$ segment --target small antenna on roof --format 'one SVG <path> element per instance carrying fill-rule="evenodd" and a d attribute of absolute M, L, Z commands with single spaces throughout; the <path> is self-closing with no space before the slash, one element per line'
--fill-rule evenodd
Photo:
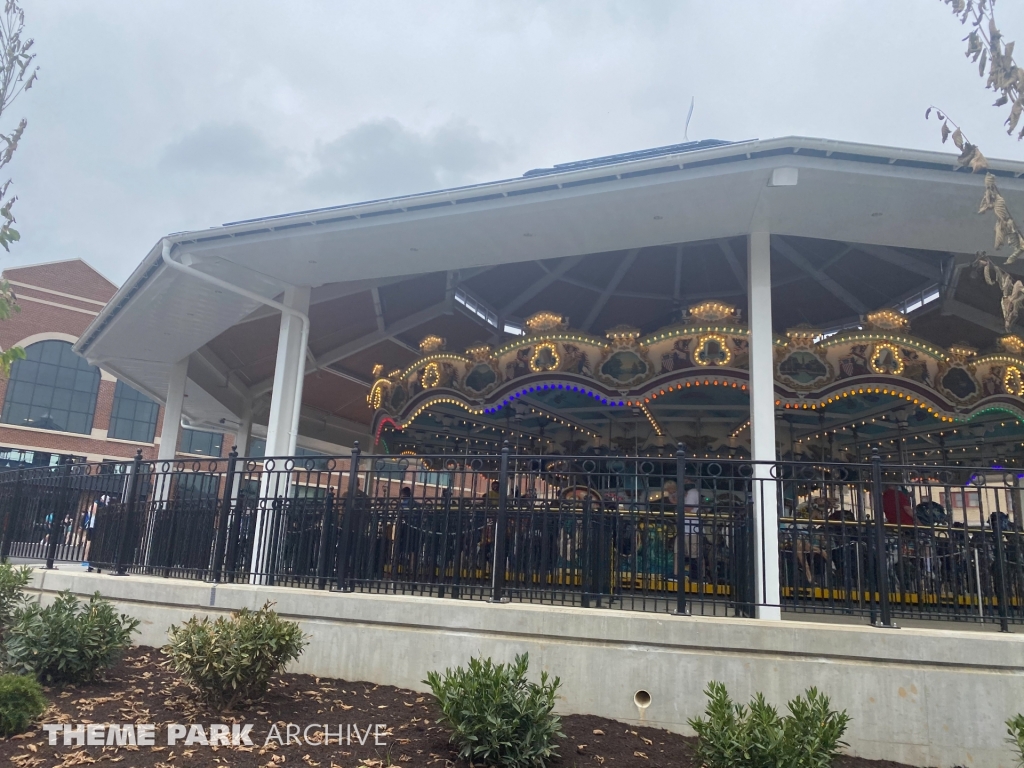
<path fill-rule="evenodd" d="M 691 102 L 687 116 L 685 125 L 684 130 L 684 141 L 688 141 L 688 126 L 693 113 L 694 107 L 694 97 L 691 97 Z"/>

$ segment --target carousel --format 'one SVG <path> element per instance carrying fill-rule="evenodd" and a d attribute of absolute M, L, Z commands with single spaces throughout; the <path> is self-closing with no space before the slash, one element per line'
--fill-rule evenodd
<path fill-rule="evenodd" d="M 669 457 L 680 443 L 692 458 L 749 459 L 748 330 L 738 309 L 720 301 L 708 301 L 685 309 L 678 323 L 645 334 L 628 325 L 611 328 L 601 337 L 573 329 L 565 316 L 539 311 L 524 322 L 523 334 L 498 347 L 478 343 L 461 353 L 446 350 L 445 340 L 433 334 L 420 342 L 421 357 L 410 365 L 387 373 L 378 364 L 367 401 L 373 412 L 373 432 L 379 453 L 454 454 L 493 454 L 507 440 L 515 453 L 605 456 Z M 836 333 L 800 326 L 774 338 L 776 429 L 779 459 L 858 462 L 877 447 L 886 461 L 904 464 L 1021 467 L 1024 463 L 1024 341 L 1012 334 L 998 338 L 998 349 L 978 350 L 962 344 L 945 349 L 913 335 L 907 316 L 893 309 L 882 309 L 862 317 L 859 323 Z"/>
<path fill-rule="evenodd" d="M 282 509 L 346 498 L 360 514 L 359 558 L 338 582 L 458 586 L 471 577 L 500 598 L 504 579 L 530 598 L 584 603 L 590 593 L 664 596 L 683 585 L 776 620 L 782 599 L 812 587 L 810 610 L 834 600 L 839 611 L 869 611 L 870 578 L 885 579 L 922 605 L 954 605 L 945 614 L 1009 605 L 994 577 L 1012 566 L 1024 586 L 1024 544 L 988 535 L 1012 511 L 1015 533 L 1024 529 L 1020 487 L 1024 456 L 1024 261 L 976 252 L 993 237 L 991 217 L 977 213 L 987 181 L 962 169 L 954 155 L 786 136 L 762 142 L 694 142 L 530 170 L 521 177 L 404 197 L 247 220 L 161 239 L 76 344 L 75 352 L 164 403 L 158 460 L 172 461 L 180 425 L 232 434 L 252 474 L 273 465 L 287 492 L 259 500 L 258 509 Z M 989 161 L 1009 207 L 1024 205 L 1024 163 Z M 252 534 L 257 556 L 277 551 L 273 525 Z M 272 495 L 261 478 L 255 494 Z"/>

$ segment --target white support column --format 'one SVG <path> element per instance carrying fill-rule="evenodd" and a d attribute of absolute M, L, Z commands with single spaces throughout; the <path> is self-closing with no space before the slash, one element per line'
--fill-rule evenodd
<path fill-rule="evenodd" d="M 179 439 L 179 431 L 183 408 L 188 368 L 188 359 L 186 358 L 175 364 L 172 369 L 169 380 L 161 430 L 161 440 L 158 452 L 158 460 L 173 460 Z"/>
<path fill-rule="evenodd" d="M 239 456 L 243 457 L 247 456 L 251 440 L 252 428 L 252 409 L 251 404 L 246 404 L 240 419 L 240 424 L 236 434 L 234 446 Z"/>
<path fill-rule="evenodd" d="M 173 462 L 179 440 L 180 428 L 184 402 L 188 368 L 188 357 L 174 365 L 170 371 L 161 427 L 160 441 L 155 468 L 155 479 L 152 502 L 146 515 L 145 547 L 145 561 L 148 565 L 155 519 L 159 511 L 168 500 L 171 492 L 171 472 L 164 472 L 163 467 L 164 462 Z"/>
<path fill-rule="evenodd" d="M 754 465 L 754 533 L 755 591 L 758 619 L 781 620 L 779 574 L 778 526 L 778 492 L 772 477 L 770 462 L 776 462 L 775 404 L 770 257 L 770 232 L 757 230 L 748 237 L 748 301 L 751 449 L 752 460 L 767 463 Z"/>
<path fill-rule="evenodd" d="M 308 336 L 308 312 L 310 300 L 310 287 L 288 287 L 281 302 L 294 312 L 282 312 L 266 444 L 266 457 L 288 457 L 294 455 L 298 431 Z M 284 471 L 281 461 L 269 472 L 265 471 L 261 480 L 260 501 L 254 531 L 251 583 L 261 584 L 267 582 L 266 574 L 273 571 L 275 555 L 272 544 L 279 534 L 284 523 L 281 513 L 290 494 L 291 474 Z"/>
<path fill-rule="evenodd" d="M 188 357 L 173 365 L 170 373 L 161 429 L 161 440 L 158 451 L 156 470 L 157 474 L 154 492 L 154 502 L 166 502 L 170 495 L 169 473 L 163 473 L 162 466 L 164 462 L 173 462 L 178 444 L 188 370 Z"/>
<path fill-rule="evenodd" d="M 304 322 L 297 315 L 282 313 L 267 434 L 266 456 L 290 456 L 294 454 L 298 429 L 303 380 L 296 374 L 305 367 L 306 343 Z M 310 298 L 310 287 L 290 287 L 285 291 L 282 304 L 304 315 L 308 313 Z"/>

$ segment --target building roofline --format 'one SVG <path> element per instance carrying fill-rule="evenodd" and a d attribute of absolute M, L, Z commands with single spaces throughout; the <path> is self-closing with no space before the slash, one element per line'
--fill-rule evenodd
<path fill-rule="evenodd" d="M 4 268 L 0 274 L 6 275 L 8 271 L 24 269 L 76 262 L 80 262 L 98 275 L 115 289 L 119 288 L 118 284 L 111 280 L 97 268 L 81 257 L 74 257 L 69 259 L 59 259 L 51 261 L 34 263 L 8 267 Z"/>

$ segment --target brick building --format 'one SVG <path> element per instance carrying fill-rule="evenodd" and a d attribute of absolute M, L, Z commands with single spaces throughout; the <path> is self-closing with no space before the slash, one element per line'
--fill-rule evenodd
<path fill-rule="evenodd" d="M 115 293 L 116 286 L 79 258 L 72 260 L 6 269 L 2 275 L 15 291 L 20 311 L 0 325 L 0 347 L 21 346 L 27 357 L 14 363 L 9 379 L 0 377 L 0 468 L 56 464 L 70 460 L 129 460 L 141 447 L 144 458 L 155 459 L 159 447 L 162 405 L 80 357 L 70 348 Z M 234 436 L 182 428 L 177 453 L 190 456 L 227 455 Z"/>

